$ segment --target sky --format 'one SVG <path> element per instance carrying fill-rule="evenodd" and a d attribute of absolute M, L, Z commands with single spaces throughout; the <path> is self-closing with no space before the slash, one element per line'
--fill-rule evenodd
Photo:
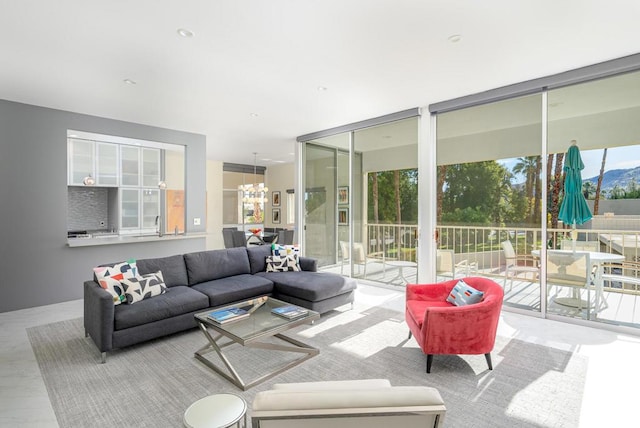
<path fill-rule="evenodd" d="M 640 166 L 640 145 L 616 147 L 608 148 L 605 166 L 605 171 L 620 169 L 627 169 Z M 598 175 L 600 170 L 602 159 L 603 149 L 591 150 L 581 151 L 581 156 L 585 167 L 582 173 L 582 178 L 587 179 Z M 505 159 L 497 161 L 511 170 L 514 165 L 518 163 L 518 159 Z M 525 180 L 522 175 L 515 177 L 514 182 L 519 184 Z"/>

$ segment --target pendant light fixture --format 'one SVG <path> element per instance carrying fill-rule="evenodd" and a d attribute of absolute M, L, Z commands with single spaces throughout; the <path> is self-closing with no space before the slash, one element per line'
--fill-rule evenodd
<path fill-rule="evenodd" d="M 254 180 L 253 184 L 249 185 L 242 185 L 240 186 L 243 191 L 243 202 L 248 203 L 264 203 L 268 202 L 267 196 L 268 188 L 262 183 L 258 183 L 257 176 L 257 152 L 253 152 L 254 156 Z"/>

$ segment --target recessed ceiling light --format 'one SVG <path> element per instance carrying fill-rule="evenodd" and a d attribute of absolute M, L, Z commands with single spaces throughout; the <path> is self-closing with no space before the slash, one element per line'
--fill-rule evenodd
<path fill-rule="evenodd" d="M 194 36 L 194 32 L 193 32 L 190 30 L 183 28 L 181 28 L 177 30 L 177 33 L 182 37 L 186 38 L 190 38 Z"/>
<path fill-rule="evenodd" d="M 317 89 L 319 91 L 327 91 L 328 89 L 327 87 L 323 86 L 318 86 Z"/>
<path fill-rule="evenodd" d="M 137 84 L 137 82 L 131 79 L 127 79 L 129 78 L 123 80 L 125 84 L 133 85 Z"/>
<path fill-rule="evenodd" d="M 250 113 L 250 116 L 253 117 L 258 117 L 258 114 L 256 113 Z"/>
<path fill-rule="evenodd" d="M 452 43 L 457 43 L 461 40 L 462 36 L 458 34 L 455 34 L 448 37 L 448 41 Z"/>

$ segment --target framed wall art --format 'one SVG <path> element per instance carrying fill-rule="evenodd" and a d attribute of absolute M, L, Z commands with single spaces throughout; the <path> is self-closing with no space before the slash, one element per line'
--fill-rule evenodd
<path fill-rule="evenodd" d="M 338 225 L 348 225 L 349 223 L 349 209 L 347 208 L 339 208 L 338 211 Z"/>
<path fill-rule="evenodd" d="M 338 204 L 348 204 L 349 202 L 349 187 L 347 186 L 340 186 L 342 187 L 338 187 Z"/>
<path fill-rule="evenodd" d="M 280 191 L 273 191 L 272 194 L 272 204 L 274 207 L 278 207 L 281 205 L 281 201 L 280 199 L 281 195 Z"/>

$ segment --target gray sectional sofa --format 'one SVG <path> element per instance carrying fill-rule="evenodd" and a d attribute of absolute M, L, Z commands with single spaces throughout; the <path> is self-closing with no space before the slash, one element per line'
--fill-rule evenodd
<path fill-rule="evenodd" d="M 323 313 L 348 303 L 353 303 L 357 281 L 335 274 L 317 272 L 317 260 L 300 256 L 299 261 L 302 272 L 266 272 L 266 257 L 272 253 L 269 244 L 249 248 L 242 247 L 198 252 L 161 258 L 137 260 L 137 268 L 140 275 L 162 271 L 167 291 L 163 294 L 132 304 L 114 305 L 112 296 L 97 283 L 95 278 L 84 282 L 84 325 L 86 335 L 91 337 L 101 353 L 103 363 L 109 351 L 196 327 L 193 314 L 230 303 L 265 295 Z"/>

